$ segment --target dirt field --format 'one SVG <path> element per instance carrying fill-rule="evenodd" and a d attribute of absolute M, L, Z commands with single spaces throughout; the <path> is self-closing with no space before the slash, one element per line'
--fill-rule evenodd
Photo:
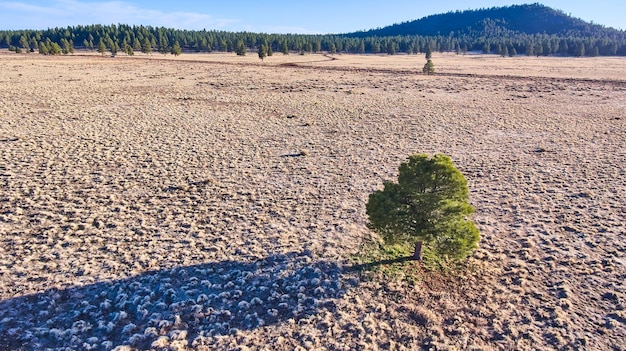
<path fill-rule="evenodd" d="M 261 62 L 253 52 L 244 57 L 223 54 L 125 57 L 16 55 L 3 51 L 0 60 L 0 349 L 36 350 L 51 349 L 111 350 L 153 349 L 244 350 L 549 350 L 625 350 L 626 338 L 626 58 L 505 58 L 477 55 L 434 55 L 438 75 L 422 76 L 423 56 L 277 55 Z M 447 153 L 467 178 L 482 239 L 472 261 L 473 269 L 463 281 L 426 275 L 415 283 L 402 278 L 372 279 L 353 271 L 351 259 L 373 235 L 366 227 L 365 204 L 370 193 L 395 178 L 398 165 L 412 152 Z"/>

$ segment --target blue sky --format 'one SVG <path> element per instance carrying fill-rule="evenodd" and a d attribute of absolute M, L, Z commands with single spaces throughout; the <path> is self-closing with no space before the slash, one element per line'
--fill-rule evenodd
<path fill-rule="evenodd" d="M 124 0 L 118 1 L 100 0 L 0 1 L 0 29 L 42 29 L 82 24 L 124 24 L 161 26 L 192 30 L 211 29 L 230 31 L 246 31 L 272 33 L 298 33 L 305 34 L 328 33 L 340 33 L 370 29 L 421 18 L 425 16 L 451 11 L 536 2 L 538 0 L 518 1 L 502 1 L 480 0 L 470 1 L 448 0 L 427 1 L 409 0 L 318 0 L 312 1 L 232 0 L 228 1 L 152 0 Z M 576 17 L 599 24 L 620 29 L 626 29 L 626 0 L 583 1 L 579 0 L 543 0 L 543 4 L 563 11 Z"/>

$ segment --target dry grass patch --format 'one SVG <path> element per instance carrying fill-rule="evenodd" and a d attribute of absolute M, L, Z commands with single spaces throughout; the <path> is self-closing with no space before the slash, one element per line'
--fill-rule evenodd
<path fill-rule="evenodd" d="M 336 61 L 317 55 L 276 55 L 261 62 L 256 56 L 201 55 L 116 57 L 83 56 L 49 57 L 0 53 L 0 205 L 0 348 L 38 349 L 42 347 L 147 348 L 151 345 L 197 349 L 405 349 L 435 347 L 443 349 L 619 349 L 626 336 L 623 311 L 626 242 L 624 236 L 626 85 L 621 81 L 624 59 L 506 58 L 445 55 L 432 58 L 442 75 L 416 75 L 424 61 L 422 56 L 336 56 Z M 414 152 L 449 154 L 467 179 L 482 238 L 474 258 L 479 268 L 457 280 L 427 275 L 410 282 L 403 278 L 365 279 L 349 269 L 351 256 L 361 252 L 361 243 L 374 239 L 366 227 L 365 201 L 383 181 L 396 178 L 397 165 Z M 283 157 L 306 150 L 306 156 Z"/>

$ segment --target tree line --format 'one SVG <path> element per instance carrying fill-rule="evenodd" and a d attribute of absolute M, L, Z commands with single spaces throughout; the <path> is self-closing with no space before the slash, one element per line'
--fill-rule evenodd
<path fill-rule="evenodd" d="M 132 56 L 135 52 L 179 55 L 184 52 L 235 52 L 239 54 L 249 51 L 257 52 L 263 45 L 268 52 L 326 53 L 389 54 L 405 53 L 410 54 L 424 53 L 428 49 L 440 52 L 454 52 L 461 54 L 470 51 L 479 51 L 507 56 L 519 55 L 626 56 L 626 36 L 603 33 L 592 35 L 529 34 L 510 31 L 497 31 L 497 24 L 494 20 L 491 27 L 492 32 L 484 31 L 451 32 L 447 35 L 428 35 L 363 36 L 357 33 L 338 35 L 273 34 L 208 30 L 197 31 L 147 26 L 131 26 L 122 24 L 77 26 L 36 30 L 0 31 L 0 47 L 19 52 L 38 52 L 42 54 L 68 54 L 80 49 L 116 54 L 122 52 Z M 486 27 L 491 26 L 487 19 Z"/>

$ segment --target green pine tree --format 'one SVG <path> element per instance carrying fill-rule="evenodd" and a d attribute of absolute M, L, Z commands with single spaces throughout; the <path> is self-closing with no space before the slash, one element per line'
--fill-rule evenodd
<path fill-rule="evenodd" d="M 264 59 L 267 55 L 267 48 L 265 44 L 261 44 L 258 50 L 258 56 L 263 62 L 264 60 Z"/>
<path fill-rule="evenodd" d="M 98 52 L 103 56 L 106 51 L 106 46 L 102 39 L 99 42 L 98 46 L 97 51 Z"/>
<path fill-rule="evenodd" d="M 286 40 L 283 40 L 281 44 L 281 52 L 285 55 L 289 55 L 289 48 Z"/>
<path fill-rule="evenodd" d="M 138 38 L 135 37 L 133 41 L 133 43 L 132 47 L 133 51 L 140 51 L 142 50 L 142 46 Z"/>
<path fill-rule="evenodd" d="M 150 54 L 152 51 L 153 46 L 152 46 L 151 42 L 148 38 L 144 38 L 141 45 L 141 52 L 145 54 Z"/>
<path fill-rule="evenodd" d="M 479 238 L 479 232 L 474 223 L 466 219 L 475 209 L 468 203 L 469 193 L 466 179 L 446 155 L 438 154 L 430 158 L 425 154 L 415 154 L 410 156 L 407 162 L 401 164 L 399 168 L 398 182 L 384 182 L 384 190 L 379 190 L 371 194 L 366 207 L 370 228 L 381 235 L 387 244 L 402 243 L 410 243 L 415 245 L 414 259 L 422 259 L 422 247 L 436 257 L 458 260 L 467 257 L 477 245 Z"/>
<path fill-rule="evenodd" d="M 247 51 L 246 47 L 242 40 L 239 40 L 237 44 L 237 46 L 235 50 L 236 55 L 241 56 L 245 56 Z"/>
<path fill-rule="evenodd" d="M 171 52 L 172 55 L 178 56 L 182 53 L 182 49 L 178 41 L 176 41 L 172 47 Z"/>
<path fill-rule="evenodd" d="M 434 64 L 433 64 L 432 60 L 429 59 L 423 68 L 423 73 L 425 73 L 429 75 L 435 72 Z"/>
<path fill-rule="evenodd" d="M 39 54 L 46 55 L 50 54 L 47 46 L 43 41 L 39 43 Z"/>
<path fill-rule="evenodd" d="M 57 43 L 53 42 L 52 42 L 48 49 L 49 50 L 49 54 L 54 55 L 58 55 L 62 53 L 62 49 L 61 48 Z"/>

